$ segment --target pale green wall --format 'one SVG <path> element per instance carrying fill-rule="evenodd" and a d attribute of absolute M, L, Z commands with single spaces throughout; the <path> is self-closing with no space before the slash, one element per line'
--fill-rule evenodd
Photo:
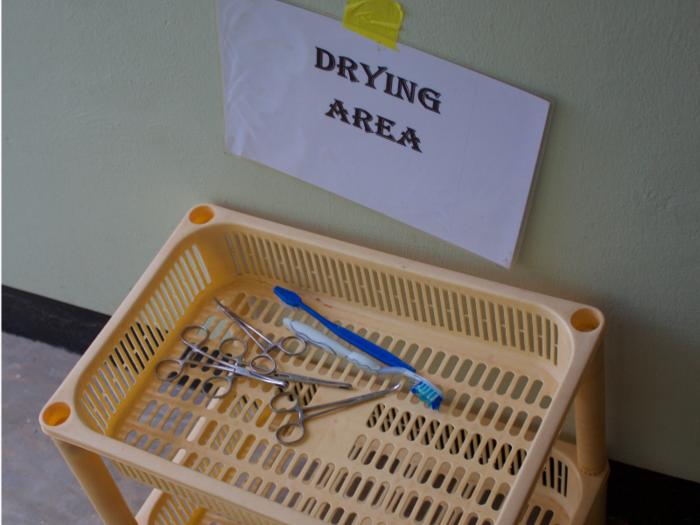
<path fill-rule="evenodd" d="M 557 104 L 519 261 L 510 272 L 429 236 L 277 172 L 224 154 L 218 45 L 214 1 L 5 1 L 3 5 L 3 284 L 107 313 L 114 311 L 188 208 L 206 201 L 428 263 L 597 306 L 606 314 L 609 324 L 606 346 L 609 454 L 613 459 L 700 482 L 700 110 L 700 2 L 651 2 L 406 0 L 401 42 L 552 98 Z M 298 4 L 341 18 L 344 1 L 298 0 Z"/>

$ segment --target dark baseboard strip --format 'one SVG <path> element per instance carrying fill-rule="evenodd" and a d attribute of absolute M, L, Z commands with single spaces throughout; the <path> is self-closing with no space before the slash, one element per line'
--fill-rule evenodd
<path fill-rule="evenodd" d="M 610 460 L 611 471 L 608 484 L 608 525 L 623 525 L 700 524 L 700 484 Z"/>
<path fill-rule="evenodd" d="M 83 354 L 108 321 L 110 316 L 3 285 L 2 290 L 2 331 L 67 349 L 72 352 Z"/>
<path fill-rule="evenodd" d="M 608 491 L 609 525 L 684 524 L 700 524 L 700 484 L 668 476 L 614 461 L 610 461 L 611 469 Z M 9 287 L 2 286 L 2 331 L 60 347 L 82 355 L 109 319 L 109 316 Z"/>

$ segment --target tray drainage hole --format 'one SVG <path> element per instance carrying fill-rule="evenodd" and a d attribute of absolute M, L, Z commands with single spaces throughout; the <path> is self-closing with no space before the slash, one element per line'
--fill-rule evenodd
<path fill-rule="evenodd" d="M 214 210 L 210 206 L 206 205 L 202 205 L 197 207 L 190 212 L 189 216 L 189 220 L 194 224 L 200 225 L 209 222 L 214 216 Z"/>
<path fill-rule="evenodd" d="M 581 332 L 590 332 L 595 330 L 601 325 L 601 320 L 598 313 L 591 309 L 585 308 L 577 311 L 573 314 L 570 321 L 572 326 L 577 330 Z"/>
<path fill-rule="evenodd" d="M 57 402 L 47 407 L 43 414 L 44 423 L 53 427 L 63 424 L 69 417 L 71 413 L 71 410 L 68 404 L 64 402 Z"/>

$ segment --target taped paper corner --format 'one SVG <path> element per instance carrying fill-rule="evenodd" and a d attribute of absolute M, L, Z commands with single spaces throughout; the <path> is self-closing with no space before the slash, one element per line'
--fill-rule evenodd
<path fill-rule="evenodd" d="M 347 0 L 343 21 L 343 27 L 395 50 L 404 12 L 400 4 L 392 0 Z"/>

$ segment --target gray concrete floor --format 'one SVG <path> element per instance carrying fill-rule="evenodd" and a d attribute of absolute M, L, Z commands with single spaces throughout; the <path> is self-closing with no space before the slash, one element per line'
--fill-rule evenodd
<path fill-rule="evenodd" d="M 2 338 L 2 521 L 7 524 L 98 525 L 102 523 L 75 478 L 51 440 L 41 431 L 38 419 L 40 410 L 80 357 L 59 348 L 3 333 Z M 122 476 L 107 463 L 134 514 L 140 507 L 152 489 Z"/>

